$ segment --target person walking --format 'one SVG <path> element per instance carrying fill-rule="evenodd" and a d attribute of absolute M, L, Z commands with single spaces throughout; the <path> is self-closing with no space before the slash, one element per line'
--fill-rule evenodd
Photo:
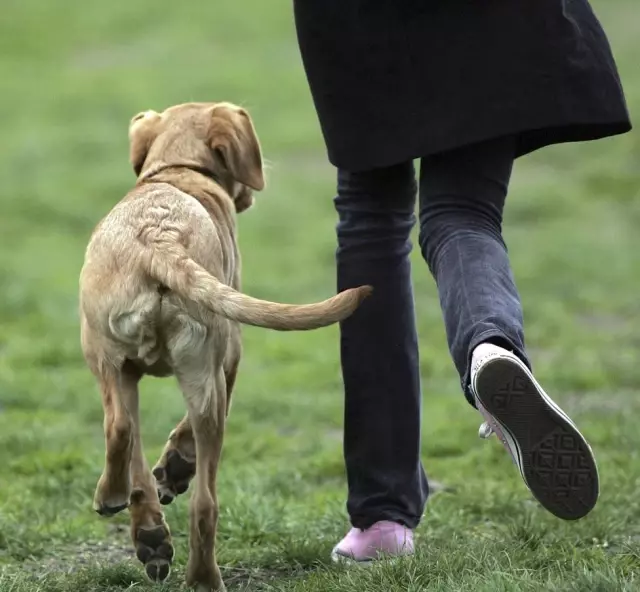
<path fill-rule="evenodd" d="M 340 350 L 345 394 L 344 452 L 348 482 L 348 510 L 352 528 L 333 550 L 333 558 L 361 561 L 413 552 L 413 532 L 422 517 L 428 494 L 428 481 L 420 459 L 421 392 L 410 262 L 410 233 L 416 221 L 415 204 L 418 195 L 419 246 L 437 285 L 449 348 L 467 401 L 482 414 L 481 436 L 497 435 L 510 453 L 530 491 L 546 509 L 562 519 L 583 518 L 596 504 L 600 487 L 593 453 L 580 431 L 534 379 L 525 346 L 522 309 L 502 233 L 502 216 L 514 160 L 548 145 L 598 139 L 630 131 L 631 125 L 617 68 L 606 35 L 587 0 L 394 0 L 294 0 L 294 17 L 301 56 L 330 161 L 337 169 L 337 290 L 371 284 L 375 292 L 352 317 L 341 324 Z M 421 159 L 418 181 L 412 162 Z"/>

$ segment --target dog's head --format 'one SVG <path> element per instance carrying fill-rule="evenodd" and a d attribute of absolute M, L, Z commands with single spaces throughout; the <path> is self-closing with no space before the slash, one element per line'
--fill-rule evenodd
<path fill-rule="evenodd" d="M 251 119 L 246 110 L 230 103 L 187 103 L 171 107 L 160 113 L 153 111 L 141 112 L 132 118 L 129 129 L 130 149 L 130 160 L 135 173 L 139 177 L 168 166 L 186 166 L 205 172 L 220 182 L 234 201 L 236 209 L 239 213 L 253 204 L 252 190 L 262 190 L 265 185 L 261 148 Z"/>

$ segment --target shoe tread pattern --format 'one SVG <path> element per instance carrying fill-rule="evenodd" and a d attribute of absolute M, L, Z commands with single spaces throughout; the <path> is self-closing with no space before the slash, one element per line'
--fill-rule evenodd
<path fill-rule="evenodd" d="M 597 502 L 599 490 L 599 482 L 596 462 L 586 441 L 576 428 L 551 406 L 546 401 L 526 371 L 516 361 L 501 359 L 489 361 L 480 371 L 476 381 L 477 395 L 481 403 L 508 431 L 517 443 L 521 452 L 523 475 L 528 486 L 535 497 L 548 511 L 565 520 L 575 520 L 583 517 L 591 511 Z"/>

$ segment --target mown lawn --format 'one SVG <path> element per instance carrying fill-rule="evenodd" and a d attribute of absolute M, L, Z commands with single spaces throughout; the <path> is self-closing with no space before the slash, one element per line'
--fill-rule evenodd
<path fill-rule="evenodd" d="M 0 592 L 180 590 L 186 556 L 187 500 L 184 496 L 166 510 L 178 546 L 175 569 L 167 587 L 147 584 L 129 546 L 126 514 L 108 521 L 92 512 L 91 501 L 103 458 L 102 413 L 98 392 L 80 354 L 77 315 L 77 279 L 89 233 L 99 218 L 125 193 L 134 180 L 127 161 L 127 123 L 135 112 L 190 100 L 231 100 L 250 108 L 270 164 L 269 187 L 240 222 L 246 292 L 269 299 L 301 302 L 326 297 L 334 291 L 333 172 L 326 160 L 296 46 L 290 3 L 252 0 L 182 4 L 165 0 L 86 2 L 78 0 L 3 0 L 0 21 L 0 540 Z M 425 266 L 415 252 L 416 287 L 424 391 L 423 454 L 428 474 L 444 487 L 432 497 L 419 532 L 416 558 L 366 569 L 342 569 L 329 564 L 329 550 L 347 527 L 344 472 L 341 454 L 342 399 L 336 328 L 305 334 L 283 334 L 246 328 L 245 354 L 227 434 L 220 483 L 219 560 L 230 590 L 336 592 L 497 591 L 640 591 L 640 231 L 640 135 L 635 134 L 591 144 L 554 147 L 522 160 L 517 166 L 505 228 L 526 313 L 528 343 L 539 379 L 583 428 L 597 452 L 602 480 L 602 498 L 594 513 L 578 523 L 562 523 L 535 506 L 499 443 L 477 441 L 479 418 L 462 398 L 446 347 L 436 292 Z M 620 64 L 632 112 L 640 111 L 640 6 L 636 0 L 595 0 Z M 147 380 L 143 385 L 142 415 L 146 450 L 152 463 L 183 411 L 182 398 L 171 380 Z"/>

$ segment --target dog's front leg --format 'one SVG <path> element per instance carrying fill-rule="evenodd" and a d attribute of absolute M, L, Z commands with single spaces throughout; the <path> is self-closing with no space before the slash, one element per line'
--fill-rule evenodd
<path fill-rule="evenodd" d="M 158 495 L 163 505 L 171 503 L 176 496 L 187 491 L 189 484 L 196 472 L 196 453 L 194 437 L 188 413 L 187 413 L 170 434 L 160 458 L 153 469 L 153 474 L 157 482 Z"/>

